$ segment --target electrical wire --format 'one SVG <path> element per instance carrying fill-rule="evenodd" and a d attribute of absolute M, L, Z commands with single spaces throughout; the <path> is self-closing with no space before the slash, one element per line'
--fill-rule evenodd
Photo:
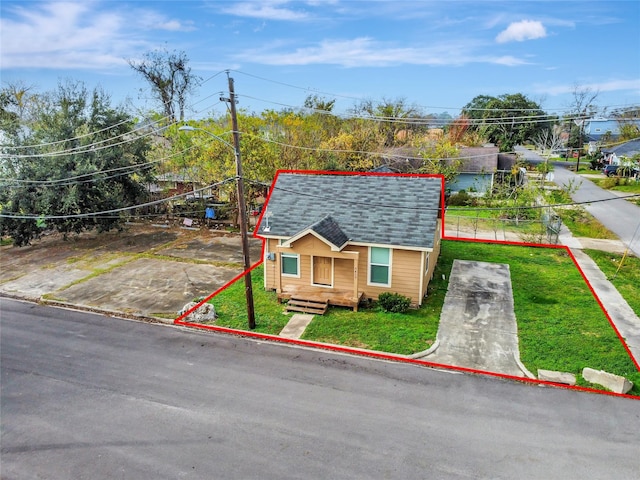
<path fill-rule="evenodd" d="M 107 170 L 100 170 L 95 172 L 52 180 L 33 180 L 5 178 L 0 178 L 0 182 L 4 181 L 9 182 L 7 186 L 29 185 L 52 186 L 59 186 L 72 185 L 82 183 L 90 183 L 94 181 L 101 181 L 105 179 L 104 176 L 94 180 L 73 181 L 84 177 L 97 176 L 118 171 L 124 171 L 117 175 L 110 176 L 106 178 L 114 178 L 118 176 L 123 176 L 138 172 L 138 170 L 154 164 L 163 163 L 171 158 L 184 154 L 198 146 L 192 145 L 180 151 L 152 161 L 140 164 L 136 164 Z M 13 185 L 9 184 L 14 181 Z"/>
<path fill-rule="evenodd" d="M 284 86 L 298 90 L 324 95 L 337 98 L 341 98 L 355 100 L 363 100 L 363 98 L 343 95 L 319 90 L 308 87 L 303 87 L 275 80 L 249 73 L 245 71 L 237 70 L 228 70 L 235 73 L 260 80 L 267 82 Z M 421 108 L 435 110 L 451 110 L 455 111 L 459 110 L 486 111 L 537 111 L 542 108 L 520 109 L 522 108 L 507 109 L 497 108 L 495 109 L 481 108 L 447 107 L 437 106 L 431 106 L 417 105 Z M 557 112 L 571 112 L 574 110 L 570 108 L 547 108 L 547 110 L 551 110 Z M 602 108 L 610 109 L 626 107 L 630 105 L 622 104 L 617 105 L 610 105 Z"/>
<path fill-rule="evenodd" d="M 610 198 L 580 202 L 574 202 L 563 204 L 539 205 L 529 206 L 493 207 L 465 208 L 447 207 L 445 211 L 453 211 L 457 210 L 464 211 L 499 211 L 522 210 L 531 210 L 579 206 L 595 203 L 601 203 L 621 199 L 621 197 L 612 197 Z M 416 207 L 405 207 L 394 205 L 382 204 L 368 201 L 364 201 L 341 199 L 342 203 L 359 206 L 372 206 L 386 208 L 392 208 L 401 210 L 420 211 L 439 211 L 441 207 L 426 207 L 422 206 Z M 276 182 L 271 188 L 275 190 L 285 191 L 297 195 L 327 200 L 328 197 L 318 194 L 311 193 L 307 191 L 301 191 L 279 187 Z M 624 198 L 640 198 L 640 194 L 633 194 Z M 263 184 L 246 179 L 247 183 L 255 183 L 263 186 Z"/>
<path fill-rule="evenodd" d="M 169 202 L 179 199 L 184 198 L 209 189 L 220 186 L 232 181 L 235 181 L 236 177 L 231 177 L 224 180 L 188 192 L 157 200 L 130 206 L 101 211 L 76 214 L 56 215 L 32 215 L 20 214 L 22 215 L 0 213 L 0 218 L 16 219 L 27 220 L 31 219 L 36 220 L 45 220 L 81 218 L 86 218 L 99 216 L 122 212 Z"/>

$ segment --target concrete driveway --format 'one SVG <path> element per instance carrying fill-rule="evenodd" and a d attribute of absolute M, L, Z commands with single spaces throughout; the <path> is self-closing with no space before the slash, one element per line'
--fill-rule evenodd
<path fill-rule="evenodd" d="M 242 264 L 241 243 L 239 235 L 226 232 L 205 230 L 195 231 L 178 228 L 162 228 L 149 225 L 129 225 L 125 232 L 87 233 L 65 240 L 59 235 L 51 235 L 26 247 L 18 248 L 9 246 L 1 248 L 0 294 L 38 300 L 42 298 L 68 304 L 138 316 L 174 319 L 181 308 L 196 297 L 207 296 L 228 282 L 243 271 Z M 250 239 L 251 258 L 254 263 L 260 258 L 262 241 Z"/>
<path fill-rule="evenodd" d="M 422 358 L 432 362 L 522 377 L 526 376 L 520 366 L 517 328 L 509 267 L 508 265 L 473 261 L 454 260 L 450 276 L 449 285 L 442 311 L 437 336 L 438 347 L 434 352 Z"/>

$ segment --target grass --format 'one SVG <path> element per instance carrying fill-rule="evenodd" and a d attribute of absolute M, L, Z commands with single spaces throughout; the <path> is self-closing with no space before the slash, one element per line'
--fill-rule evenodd
<path fill-rule="evenodd" d="M 429 286 L 428 296 L 421 308 L 404 314 L 391 314 L 383 312 L 373 305 L 356 312 L 341 308 L 331 308 L 325 316 L 316 316 L 303 335 L 304 339 L 401 354 L 408 354 L 426 349 L 435 341 L 440 314 L 447 288 L 449 276 L 454 259 L 477 260 L 509 264 L 511 273 L 515 312 L 518 323 L 521 361 L 535 374 L 539 368 L 575 373 L 579 385 L 588 386 L 580 374 L 585 366 L 625 376 L 635 384 L 631 394 L 640 395 L 640 375 L 575 265 L 564 249 L 553 249 L 454 241 L 443 241 L 441 253 L 433 279 Z M 257 327 L 255 331 L 277 335 L 290 319 L 276 301 L 276 294 L 262 290 L 262 268 L 258 267 L 252 273 Z M 212 299 L 219 317 L 215 324 L 240 329 L 247 329 L 243 281 L 238 281 Z M 637 259 L 633 259 L 616 279 L 625 296 L 640 298 L 638 273 L 640 269 Z"/>
<path fill-rule="evenodd" d="M 383 311 L 375 304 L 361 309 L 357 312 L 342 308 L 331 308 L 327 314 L 315 317 L 304 333 L 302 339 L 343 345 L 405 355 L 425 350 L 434 343 L 437 332 L 440 314 L 446 290 L 436 290 L 432 289 L 432 293 L 420 309 L 410 310 L 405 313 L 388 313 Z"/>
<path fill-rule="evenodd" d="M 278 335 L 291 316 L 284 314 L 283 305 L 277 303 L 277 295 L 273 292 L 268 292 L 263 289 L 263 269 L 261 265 L 251 272 L 256 326 L 255 332 Z M 216 325 L 235 329 L 246 330 L 248 326 L 244 280 L 240 279 L 209 300 L 215 307 L 218 318 L 215 323 Z"/>
<path fill-rule="evenodd" d="M 627 256 L 623 259 L 623 255 L 610 253 L 597 250 L 584 250 L 591 257 L 606 276 L 609 281 L 613 284 L 635 313 L 640 317 L 640 258 Z"/>
<path fill-rule="evenodd" d="M 588 179 L 592 182 L 602 188 L 618 191 L 626 193 L 631 193 L 640 194 L 640 182 L 636 182 L 635 180 L 626 178 L 610 177 L 602 178 Z"/>
<path fill-rule="evenodd" d="M 580 375 L 585 366 L 625 376 L 635 383 L 631 394 L 640 395 L 640 375 L 616 334 L 570 258 L 564 249 L 553 249 L 460 242 L 444 242 L 439 262 L 440 268 L 448 269 L 454 258 L 510 264 L 514 301 L 514 306 L 518 325 L 521 359 L 527 368 L 535 374 L 538 369 L 565 371 L 575 374 L 580 385 L 588 385 Z"/>
<path fill-rule="evenodd" d="M 561 217 L 562 221 L 572 233 L 575 237 L 581 237 L 599 239 L 616 239 L 618 237 L 610 231 L 582 207 L 569 207 L 565 208 L 560 208 L 556 209 L 556 213 Z"/>

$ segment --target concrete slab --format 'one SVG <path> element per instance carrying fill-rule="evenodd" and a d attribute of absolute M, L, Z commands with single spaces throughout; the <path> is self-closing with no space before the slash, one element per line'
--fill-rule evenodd
<path fill-rule="evenodd" d="M 280 333 L 279 335 L 287 338 L 298 339 L 302 336 L 306 328 L 313 319 L 315 315 L 305 314 L 294 314 L 291 318 L 289 322 L 285 326 Z"/>
<path fill-rule="evenodd" d="M 220 234 L 220 236 L 211 236 L 192 239 L 184 242 L 180 242 L 163 249 L 159 249 L 156 253 L 162 255 L 166 255 L 178 258 L 185 258 L 203 260 L 214 262 L 229 262 L 242 264 L 243 262 L 241 239 L 238 235 L 230 235 Z M 250 253 L 250 257 L 253 263 L 259 260 L 261 256 L 262 240 L 249 238 Z"/>
<path fill-rule="evenodd" d="M 129 263 L 124 267 L 118 268 L 54 294 L 57 300 L 108 310 L 121 311 L 125 313 L 152 316 L 159 314 L 177 315 L 181 308 L 188 302 L 197 297 L 206 296 L 221 287 L 242 271 L 242 269 L 164 260 L 142 258 Z"/>
<path fill-rule="evenodd" d="M 185 304 L 197 297 L 207 296 L 243 271 L 240 236 L 226 232 L 213 232 L 206 230 L 195 232 L 174 228 L 156 228 L 151 225 L 130 225 L 122 232 L 109 232 L 105 233 L 87 232 L 64 239 L 60 234 L 47 235 L 30 246 L 18 248 L 10 246 L 0 247 L 0 294 L 33 299 L 49 294 L 49 298 L 84 307 L 135 315 L 174 317 Z M 251 239 L 252 262 L 258 261 L 261 251 L 261 241 Z M 144 253 L 152 255 L 160 253 L 157 258 L 137 258 L 137 254 Z M 70 287 L 72 282 L 87 279 Z M 186 259 L 199 260 L 196 264 Z M 218 262 L 225 265 L 213 265 Z"/>
<path fill-rule="evenodd" d="M 519 352 L 516 320 L 513 305 L 513 299 L 509 266 L 504 264 L 455 260 L 452 268 L 449 285 L 441 315 L 437 338 L 440 347 L 423 359 L 433 362 L 522 377 L 526 376 L 519 367 Z"/>

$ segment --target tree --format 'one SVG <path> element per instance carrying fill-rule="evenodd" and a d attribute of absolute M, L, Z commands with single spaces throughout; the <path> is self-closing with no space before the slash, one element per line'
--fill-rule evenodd
<path fill-rule="evenodd" d="M 477 130 L 483 130 L 489 141 L 498 145 L 501 152 L 512 151 L 515 145 L 524 143 L 535 136 L 541 130 L 548 127 L 549 123 L 539 104 L 529 99 L 521 93 L 515 94 L 506 94 L 495 97 L 483 95 L 477 96 L 463 108 L 462 114 L 477 120 L 472 127 Z"/>
<path fill-rule="evenodd" d="M 359 116 L 364 115 L 374 117 L 378 122 L 378 128 L 384 139 L 384 147 L 390 147 L 404 143 L 408 140 L 409 132 L 414 132 L 424 128 L 424 115 L 417 106 L 408 104 L 407 100 L 403 98 L 393 100 L 385 98 L 381 102 L 375 103 L 370 100 L 363 101 L 353 107 L 352 114 Z M 399 135 L 400 132 L 404 132 L 404 135 Z"/>
<path fill-rule="evenodd" d="M 458 148 L 447 139 L 443 139 L 436 143 L 428 142 L 420 146 L 418 151 L 423 160 L 420 173 L 443 174 L 446 184 L 453 182 L 458 175 L 462 162 L 458 157 L 459 153 Z"/>
<path fill-rule="evenodd" d="M 172 123 L 176 121 L 176 113 L 179 113 L 179 120 L 184 122 L 184 113 L 188 96 L 200 83 L 200 78 L 192 73 L 188 65 L 189 61 L 185 52 L 181 52 L 162 50 L 154 50 L 144 54 L 142 59 L 138 61 L 132 59 L 128 60 L 129 65 L 149 83 L 153 95 L 161 105 L 168 122 Z"/>
<path fill-rule="evenodd" d="M 636 139 L 640 137 L 640 126 L 635 123 L 623 122 L 619 122 L 620 134 L 620 138 L 619 136 L 620 141 L 624 141 Z"/>
<path fill-rule="evenodd" d="M 11 147 L 5 147 L 5 154 L 2 158 L 2 169 L 6 183 L 0 191 L 0 234 L 11 236 L 15 245 L 22 246 L 39 237 L 45 227 L 66 234 L 96 228 L 103 231 L 119 226 L 124 218 L 116 212 L 106 215 L 91 215 L 95 212 L 112 211 L 138 203 L 147 195 L 143 182 L 150 180 L 149 166 L 142 166 L 146 161 L 145 155 L 149 147 L 147 139 L 134 132 L 134 121 L 122 110 L 111 106 L 109 97 L 101 90 L 88 91 L 82 83 L 67 82 L 59 85 L 56 91 L 41 95 L 34 122 L 29 126 L 28 133 L 23 140 L 13 135 Z"/>

